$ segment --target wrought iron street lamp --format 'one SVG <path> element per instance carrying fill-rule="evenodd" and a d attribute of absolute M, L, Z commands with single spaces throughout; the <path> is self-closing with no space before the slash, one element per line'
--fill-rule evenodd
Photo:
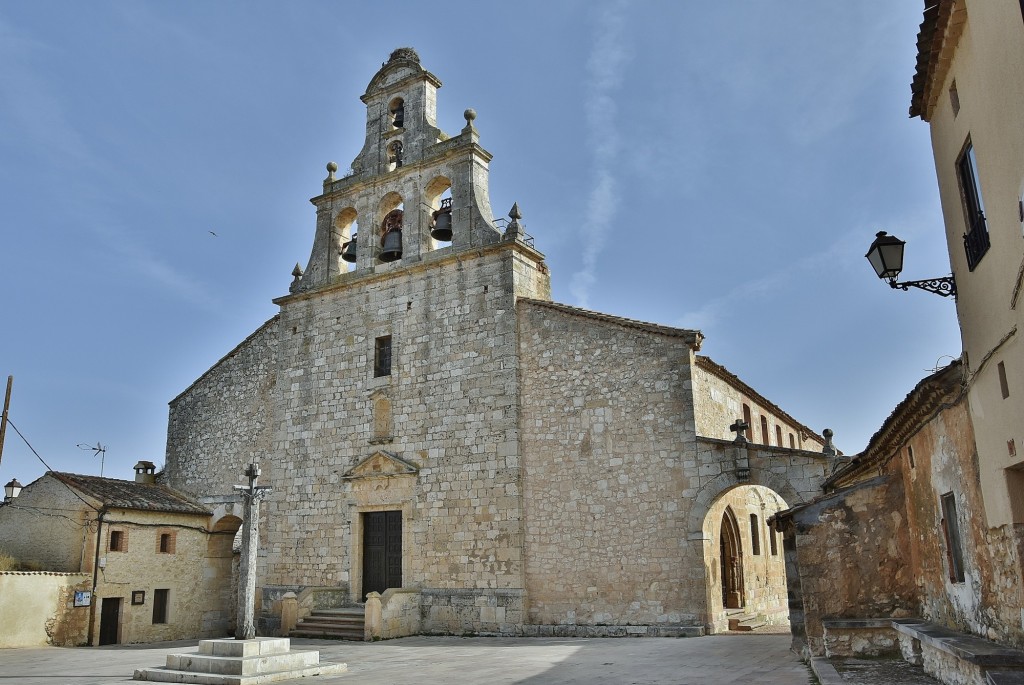
<path fill-rule="evenodd" d="M 9 501 L 12 500 L 18 496 L 23 487 L 16 479 L 13 479 L 4 486 L 5 497 L 5 501 Z"/>
<path fill-rule="evenodd" d="M 956 287 L 953 275 L 939 278 L 914 281 L 897 282 L 898 277 L 903 267 L 903 257 L 905 242 L 894 236 L 888 235 L 885 231 L 881 231 L 876 234 L 876 238 L 865 256 L 880 279 L 886 280 L 893 289 L 899 288 L 907 292 L 911 286 L 946 297 L 951 296 L 956 297 Z"/>

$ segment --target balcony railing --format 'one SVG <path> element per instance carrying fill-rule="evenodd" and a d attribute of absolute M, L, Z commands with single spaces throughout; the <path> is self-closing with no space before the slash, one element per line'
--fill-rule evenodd
<path fill-rule="evenodd" d="M 964 236 L 964 244 L 969 270 L 973 271 L 981 260 L 990 247 L 990 241 L 985 218 L 983 212 L 978 211 L 971 220 L 969 230 Z"/>

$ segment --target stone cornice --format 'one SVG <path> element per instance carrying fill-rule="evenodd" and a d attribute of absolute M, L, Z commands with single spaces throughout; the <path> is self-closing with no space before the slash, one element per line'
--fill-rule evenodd
<path fill-rule="evenodd" d="M 448 251 L 452 248 L 445 248 L 426 253 L 419 261 L 406 263 L 401 262 L 401 268 L 382 271 L 358 270 L 341 274 L 332 282 L 314 290 L 294 293 L 273 299 L 273 303 L 281 306 L 295 302 L 313 299 L 358 285 L 363 287 L 381 280 L 393 279 L 400 274 L 411 274 L 434 268 L 445 264 L 464 261 L 468 258 L 482 257 L 486 255 L 508 250 L 518 253 L 535 262 L 541 262 L 545 259 L 542 253 L 520 241 L 499 239 L 493 243 L 472 247 L 458 251 Z"/>

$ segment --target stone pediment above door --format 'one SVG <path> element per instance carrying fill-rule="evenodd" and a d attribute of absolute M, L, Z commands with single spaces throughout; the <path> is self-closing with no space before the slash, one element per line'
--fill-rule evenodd
<path fill-rule="evenodd" d="M 377 478 L 385 478 L 403 476 L 415 476 L 418 472 L 418 467 L 389 452 L 379 450 L 363 460 L 340 476 L 345 480 L 357 480 Z"/>

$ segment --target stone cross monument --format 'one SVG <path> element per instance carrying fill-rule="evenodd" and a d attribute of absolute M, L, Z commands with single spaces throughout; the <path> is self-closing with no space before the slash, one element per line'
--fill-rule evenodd
<path fill-rule="evenodd" d="M 261 473 L 259 466 L 254 459 L 247 467 L 244 473 L 250 483 L 246 486 L 233 486 L 243 498 L 244 510 L 243 532 L 240 562 L 240 575 L 238 593 L 238 602 L 235 639 L 253 639 L 255 635 L 254 614 L 256 562 L 258 542 L 258 527 L 259 501 L 273 489 L 268 486 L 257 486 L 257 480 Z"/>

